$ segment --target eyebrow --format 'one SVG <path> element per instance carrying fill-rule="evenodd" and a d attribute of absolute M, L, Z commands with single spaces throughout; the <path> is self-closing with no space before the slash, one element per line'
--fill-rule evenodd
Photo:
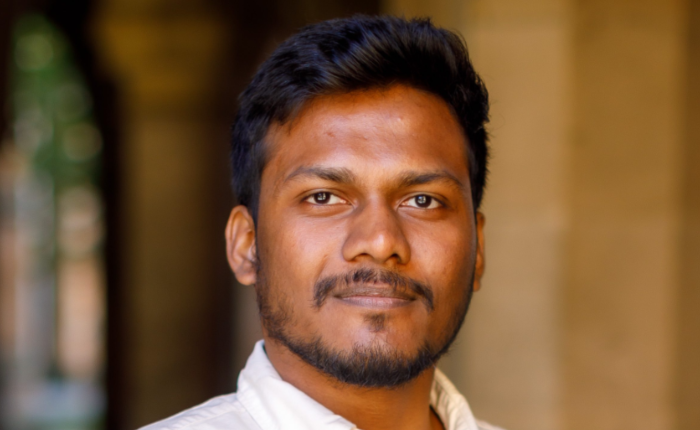
<path fill-rule="evenodd" d="M 311 177 L 312 178 L 319 178 L 328 181 L 335 182 L 341 184 L 350 184 L 356 182 L 356 177 L 349 169 L 343 168 L 324 167 L 312 166 L 301 166 L 287 176 L 282 182 L 283 184 L 292 181 Z"/>
<path fill-rule="evenodd" d="M 318 178 L 343 185 L 348 185 L 356 183 L 357 179 L 356 175 L 346 168 L 325 167 L 315 166 L 301 166 L 287 176 L 280 184 L 281 185 L 293 181 L 308 178 Z M 399 188 L 408 188 L 414 186 L 437 182 L 442 182 L 456 188 L 462 193 L 467 191 L 466 187 L 457 177 L 445 170 L 438 170 L 434 171 L 424 172 L 409 171 L 403 173 L 397 183 Z"/>
<path fill-rule="evenodd" d="M 436 182 L 443 182 L 455 187 L 461 192 L 466 191 L 464 184 L 456 177 L 450 173 L 444 170 L 438 170 L 431 172 L 407 172 L 403 174 L 399 182 L 399 187 L 404 188 Z"/>

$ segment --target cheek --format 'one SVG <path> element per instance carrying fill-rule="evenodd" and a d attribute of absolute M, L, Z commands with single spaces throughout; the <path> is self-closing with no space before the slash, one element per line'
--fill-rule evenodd
<path fill-rule="evenodd" d="M 313 287 L 317 280 L 324 274 L 324 270 L 335 253 L 340 252 L 339 242 L 343 239 L 339 228 L 325 228 L 318 220 L 305 218 L 261 220 L 258 232 L 258 246 L 261 262 L 265 267 L 269 277 L 269 281 L 271 288 L 283 288 L 293 301 L 309 303 L 313 294 Z"/>
<path fill-rule="evenodd" d="M 413 250 L 412 254 L 434 266 L 464 265 L 475 258 L 475 238 L 471 228 L 461 223 L 442 223 L 431 226 L 420 225 L 410 231 L 409 237 Z"/>
<path fill-rule="evenodd" d="M 421 275 L 432 287 L 436 302 L 436 307 L 451 303 L 468 288 L 475 261 L 475 241 L 470 229 L 460 225 L 442 225 L 439 230 L 425 229 L 415 233 L 411 236 L 412 248 L 412 257 L 416 263 L 420 262 Z"/>

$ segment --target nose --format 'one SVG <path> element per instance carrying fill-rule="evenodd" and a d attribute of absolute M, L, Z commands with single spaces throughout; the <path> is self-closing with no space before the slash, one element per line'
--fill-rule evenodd
<path fill-rule="evenodd" d="M 369 203 L 359 210 L 353 218 L 349 233 L 343 245 L 343 256 L 346 261 L 356 261 L 367 260 L 381 265 L 394 264 L 407 264 L 411 256 L 410 245 L 402 229 L 398 215 L 388 204 L 381 202 Z"/>

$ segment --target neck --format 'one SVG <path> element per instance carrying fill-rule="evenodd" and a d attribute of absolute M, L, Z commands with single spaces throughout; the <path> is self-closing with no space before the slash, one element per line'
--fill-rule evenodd
<path fill-rule="evenodd" d="M 388 388 L 373 388 L 359 387 L 343 383 L 311 366 L 278 342 L 265 336 L 265 349 L 269 359 L 282 378 L 336 414 L 342 416 L 363 430 L 391 430 L 395 429 L 416 430 L 436 430 L 444 428 L 430 406 L 430 396 L 435 368 L 429 368 L 412 380 L 398 387 Z"/>

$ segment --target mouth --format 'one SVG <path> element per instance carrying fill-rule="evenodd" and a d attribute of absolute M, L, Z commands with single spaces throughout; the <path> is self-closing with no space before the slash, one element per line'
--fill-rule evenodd
<path fill-rule="evenodd" d="M 358 306 L 372 309 L 388 309 L 407 306 L 420 300 L 430 313 L 433 309 L 433 293 L 429 286 L 406 276 L 391 271 L 368 268 L 360 268 L 343 274 L 329 276 L 319 279 L 314 286 L 314 294 L 313 303 L 316 308 L 321 308 L 326 298 L 331 298 L 345 304 Z"/>
<path fill-rule="evenodd" d="M 389 309 L 407 306 L 416 300 L 416 296 L 411 293 L 397 290 L 389 286 L 364 285 L 349 288 L 332 295 L 333 297 L 342 301 L 343 303 L 360 307 L 376 309 Z"/>

